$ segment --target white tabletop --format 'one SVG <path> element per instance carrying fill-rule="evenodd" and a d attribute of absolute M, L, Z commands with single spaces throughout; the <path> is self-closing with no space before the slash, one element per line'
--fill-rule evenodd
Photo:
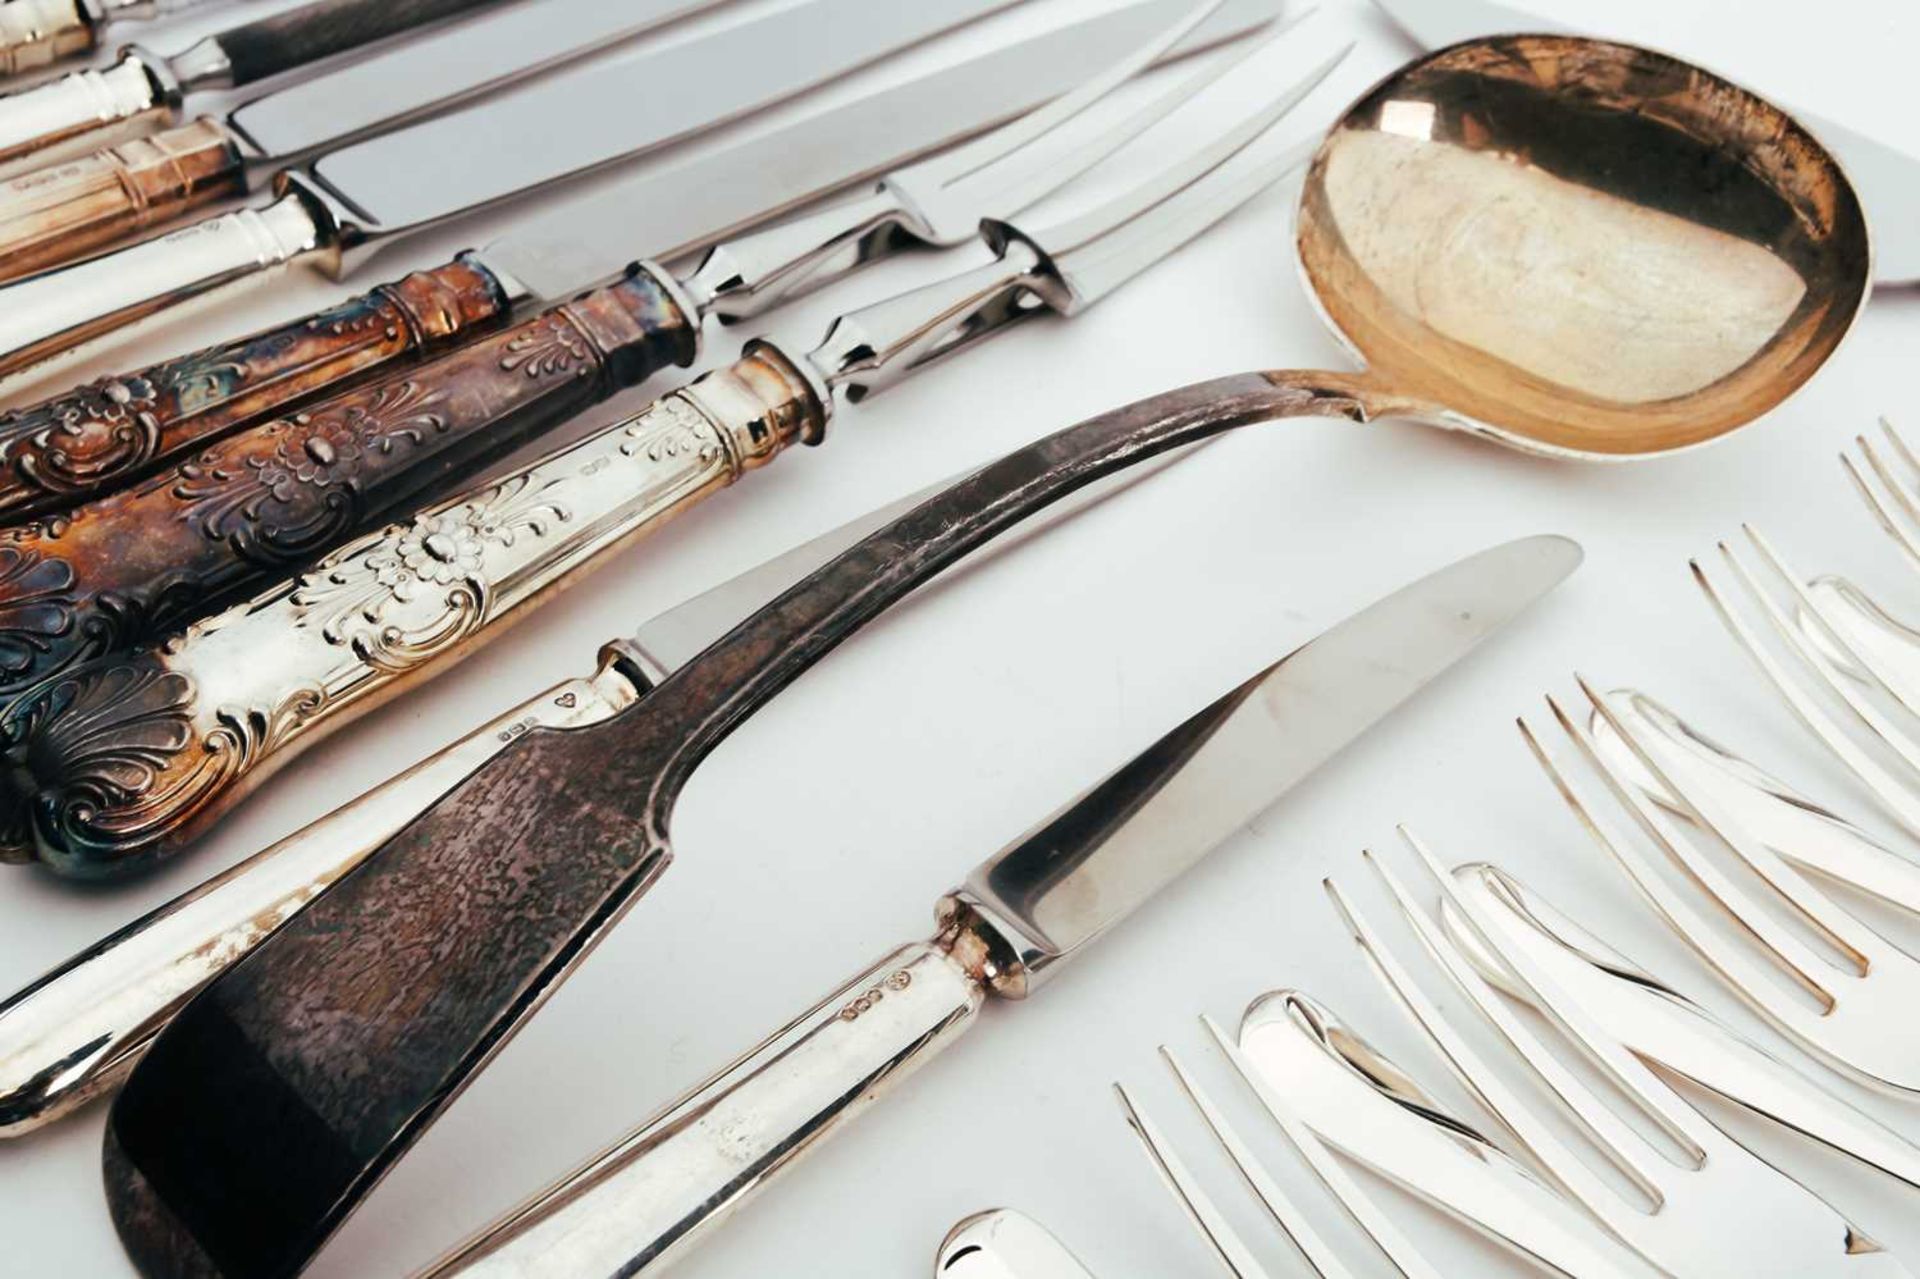
<path fill-rule="evenodd" d="M 736 1218 L 680 1271 L 690 1278 L 923 1275 L 945 1229 L 968 1212 L 1005 1203 L 1035 1213 L 1112 1279 L 1209 1273 L 1209 1265 L 1120 1123 L 1107 1085 L 1134 1084 L 1250 1234 L 1260 1228 L 1153 1053 L 1171 1042 L 1249 1116 L 1193 1018 L 1203 1010 L 1227 1021 L 1263 990 L 1304 987 L 1439 1085 L 1439 1066 L 1359 963 L 1318 886 L 1332 872 L 1376 902 L 1356 855 L 1409 821 L 1451 859 L 1498 858 L 1617 944 L 1743 1025 L 1754 1024 L 1657 925 L 1565 813 L 1517 741 L 1512 719 L 1573 688 L 1570 673 L 1646 688 L 1771 768 L 1885 831 L 1857 787 L 1816 754 L 1726 638 L 1689 579 L 1685 562 L 1755 519 L 1807 570 L 1855 573 L 1910 608 L 1920 591 L 1856 503 L 1834 455 L 1878 416 L 1916 413 L 1920 297 L 1889 291 L 1872 301 L 1847 347 L 1800 397 L 1731 440 L 1669 460 L 1610 468 L 1540 461 L 1412 425 L 1287 424 L 1246 430 L 1080 520 L 901 610 L 780 696 L 699 770 L 675 816 L 673 869 L 354 1216 L 310 1272 L 319 1279 L 403 1275 L 607 1143 L 895 945 L 927 933 L 934 899 L 977 861 L 1213 695 L 1384 591 L 1493 542 L 1547 530 L 1580 539 L 1590 560 L 1547 605 L 1307 783 L 1027 1005 L 992 1006 L 978 1031 Z M 1233 370 L 1343 365 L 1297 282 L 1289 248 L 1292 184 L 1273 191 L 1082 318 L 1034 324 L 841 414 L 829 444 L 754 477 L 616 562 L 461 667 L 314 750 L 182 861 L 140 881 L 92 891 L 20 870 L 0 884 L 0 988 L 15 988 L 103 934 L 315 817 L 532 692 L 589 667 L 600 641 L 801 539 L 959 468 L 1138 397 Z M 1690 55 L 1758 88 L 1920 154 L 1920 120 L 1909 94 L 1920 12 L 1901 1 L 1617 0 L 1606 33 Z M 102 1108 L 0 1151 L 0 1275 L 113 1277 L 130 1273 L 108 1221 L 98 1173 Z M 1737 1129 L 1792 1160 L 1869 1232 L 1920 1262 L 1920 1216 L 1909 1193 L 1745 1123 Z M 126 366 L 315 308 L 351 287 L 306 274 L 97 367 Z M 1362 48 L 1298 123 L 1304 135 L 1413 49 L 1370 10 L 1353 9 Z M 951 269 L 923 255 L 780 313 L 771 329 L 807 342 L 838 309 Z M 409 244 L 350 284 L 363 287 L 487 238 L 502 215 Z M 1449 1273 L 1497 1273 L 1503 1264 L 1466 1236 L 1423 1223 Z M 1835 1087 L 1920 1139 L 1920 1109 Z M 635 409 L 669 381 L 588 415 L 593 426 Z M 732 358 L 743 333 L 714 333 L 705 368 Z M 1261 1141 L 1291 1185 L 1304 1186 L 1273 1142 Z M 1540 0 L 1565 22 L 1592 5 Z M 1329 1202 L 1307 1194 L 1317 1216 L 1337 1229 Z"/>

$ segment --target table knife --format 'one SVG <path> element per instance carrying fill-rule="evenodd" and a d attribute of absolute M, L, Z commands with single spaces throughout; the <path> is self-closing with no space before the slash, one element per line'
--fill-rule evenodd
<path fill-rule="evenodd" d="M 1789 108 L 1842 162 L 1874 229 L 1875 279 L 1883 285 L 1920 285 L 1920 238 L 1912 230 L 1920 225 L 1920 159 L 1855 131 L 1803 111 Z M 1374 0 L 1396 24 L 1425 49 L 1435 49 L 1468 39 L 1506 33 L 1593 34 L 1516 9 L 1483 0 Z"/>
<path fill-rule="evenodd" d="M 52 1122 L 115 1089 L 165 1023 L 201 986 L 232 965 L 444 794 L 531 731 L 591 726 L 621 713 L 745 617 L 870 533 L 892 522 L 961 478 L 955 476 L 850 521 L 655 616 L 630 637 L 604 649 L 596 673 L 548 689 L 325 816 L 106 937 L 0 1004 L 0 1139 L 19 1136 Z M 1188 456 L 1185 452 L 1161 456 L 1075 493 L 981 551 L 975 562 L 991 558 Z"/>
<path fill-rule="evenodd" d="M 934 1269 L 935 1279 L 1094 1279 L 1091 1274 L 1054 1235 L 1032 1218 L 1013 1210 L 999 1209 L 974 1215 L 957 1224 L 940 1246 Z"/>
<path fill-rule="evenodd" d="M 1192 7 L 1190 0 L 1147 0 L 1072 22 L 727 147 L 662 166 L 645 166 L 630 178 L 542 213 L 479 250 L 375 288 L 369 293 L 277 327 L 134 372 L 108 377 L 34 405 L 0 413 L 0 525 L 46 516 L 125 487 L 199 447 L 486 334 L 526 311 L 563 302 L 587 288 L 616 279 L 635 258 L 675 259 L 838 186 L 923 156 L 1055 96 L 1150 41 Z M 1275 0 L 1232 0 L 1165 56 L 1178 58 L 1242 34 L 1276 12 Z"/>
<path fill-rule="evenodd" d="M 107 1195 L 123 1239 L 148 1275 L 280 1276 L 296 1273 L 373 1184 L 671 862 L 668 834 L 678 795 L 699 764 L 759 707 L 874 618 L 984 544 L 1073 493 L 1152 457 L 1251 423 L 1308 415 L 1365 421 L 1360 404 L 1334 390 L 1304 390 L 1261 374 L 1236 374 L 1107 412 L 1010 454 L 868 537 L 790 589 L 651 690 L 641 707 L 589 728 L 526 733 L 387 842 L 186 1006 L 157 1038 L 117 1099 L 108 1120 Z"/>
<path fill-rule="evenodd" d="M 224 195 L 251 187 L 288 159 L 323 152 L 274 174 L 271 202 L 222 214 L 127 248 L 16 281 L 0 289 L 0 380 L 57 359 L 209 293 L 259 283 L 297 262 L 343 278 L 380 247 L 454 216 L 691 137 L 829 82 L 855 69 L 1017 2 L 1004 0 L 807 0 L 689 41 L 565 74 L 355 144 L 331 145 L 377 126 L 417 107 L 417 95 L 384 79 L 360 86 L 360 97 L 309 99 L 318 81 L 273 95 L 183 146 L 160 166 L 170 175 L 215 169 Z M 545 0 L 447 36 L 477 42 L 498 37 L 497 21 L 538 17 L 538 31 L 567 31 L 555 18 L 578 8 L 598 27 L 629 12 L 604 0 Z M 531 34 L 511 47 L 482 50 L 513 65 L 542 42 Z M 405 54 L 431 57 L 430 67 L 460 66 L 440 42 Z M 635 85 L 646 84 L 646 111 L 635 110 Z M 435 84 L 437 76 L 414 66 L 415 83 Z"/>
<path fill-rule="evenodd" d="M 980 866 L 940 900 L 934 937 L 899 948 L 635 1132 L 428 1270 L 431 1279 L 627 1277 L 669 1264 L 770 1181 L 971 1027 L 990 996 L 1019 1000 L 1036 993 L 1063 966 L 1251 821 L 1304 778 L 1566 578 L 1581 560 L 1575 543 L 1544 535 L 1511 542 L 1453 564 L 1378 601 L 1219 698 Z"/>
<path fill-rule="evenodd" d="M 343 546 L 298 577 L 147 650 L 96 658 L 50 673 L 45 656 L 82 653 L 92 631 L 140 629 L 139 607 L 187 609 L 248 565 L 244 554 L 215 559 L 220 575 L 186 578 L 169 597 L 136 528 L 114 533 L 113 512 L 149 490 L 142 485 L 96 504 L 103 516 L 0 545 L 0 577 L 12 573 L 23 614 L 38 602 L 28 588 L 92 535 L 86 622 L 48 626 L 27 661 L 40 680 L 0 711 L 0 744 L 17 763 L 0 790 L 0 858 L 37 859 L 63 873 L 92 877 L 127 872 L 186 847 L 285 759 L 409 680 L 436 672 L 615 546 L 632 541 L 798 445 L 823 440 L 837 389 L 858 400 L 949 354 L 1048 312 L 1076 315 L 1307 160 L 1314 146 L 1253 146 L 1348 51 L 1345 33 L 1324 29 L 1319 40 L 1292 41 L 1240 69 L 1273 95 L 1262 107 L 1098 208 L 1047 227 L 990 226 L 997 253 L 987 264 L 842 316 L 805 356 L 759 341 L 739 360 L 533 464 Z M 664 274 L 642 267 L 622 281 L 427 367 L 462 366 L 467 377 L 379 382 L 300 418 L 275 423 L 256 464 L 234 463 L 227 483 L 197 463 L 182 468 L 196 519 L 243 538 L 245 555 L 260 556 L 264 527 L 245 518 L 271 496 L 282 470 L 346 465 L 347 428 L 412 449 L 400 433 L 497 431 L 586 402 L 621 364 L 653 367 L 691 345 L 691 322 Z M 271 526 L 282 551 L 323 532 L 346 496 L 302 504 L 303 522 Z M 381 460 L 384 478 L 417 486 L 422 469 Z M 136 771 L 106 766 L 127 749 L 141 758 Z M 100 589 L 108 581 L 143 582 L 138 593 Z"/>
<path fill-rule="evenodd" d="M 193 9 L 210 9 L 228 0 L 0 0 L 0 78 L 27 73 L 97 49 L 106 30 L 123 22 L 159 19 Z"/>
<path fill-rule="evenodd" d="M 302 7 L 263 17 L 200 40 L 177 54 L 166 57 L 132 45 L 110 67 L 86 69 L 0 98 L 0 173 L 16 174 L 146 133 L 178 117 L 186 95 L 199 90 L 243 87 L 499 0 L 318 0 Z"/>

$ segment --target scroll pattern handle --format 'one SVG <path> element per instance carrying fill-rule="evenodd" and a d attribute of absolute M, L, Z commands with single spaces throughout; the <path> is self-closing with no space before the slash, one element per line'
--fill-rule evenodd
<path fill-rule="evenodd" d="M 571 574 L 775 457 L 795 440 L 817 440 L 826 413 L 803 376 L 772 349 L 764 348 L 663 398 L 645 411 L 488 486 L 349 544 L 295 581 L 190 629 L 172 642 L 134 657 L 93 661 L 35 688 L 0 715 L 0 734 L 16 787 L 0 854 L 80 877 L 103 877 L 176 852 L 197 838 L 276 767 L 356 714 L 491 635 Z"/>
<path fill-rule="evenodd" d="M 419 272 L 311 316 L 133 373 L 115 375 L 25 408 L 0 413 L 0 524 L 48 516 L 120 490 L 188 451 L 350 387 L 404 361 L 471 338 L 507 317 L 509 304 L 495 278 L 480 265 L 461 259 Z"/>
<path fill-rule="evenodd" d="M 222 440 L 182 464 L 112 496 L 0 539 L 0 693 L 19 691 L 92 658 L 132 648 L 286 575 L 417 496 L 423 490 L 474 468 L 666 364 L 690 362 L 697 344 L 691 322 L 652 273 L 642 272 L 435 361 Z"/>

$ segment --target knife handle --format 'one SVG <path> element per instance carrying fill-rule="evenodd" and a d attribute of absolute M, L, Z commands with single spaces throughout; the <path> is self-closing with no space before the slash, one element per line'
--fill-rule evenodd
<path fill-rule="evenodd" d="M 313 823 L 112 934 L 0 1004 L 0 1139 L 22 1135 L 62 1117 L 117 1087 L 169 1018 L 203 985 L 231 966 L 452 788 L 527 734 L 538 729 L 571 729 L 602 722 L 633 704 L 644 692 L 614 649 L 606 651 L 597 674 L 553 687 Z"/>
<path fill-rule="evenodd" d="M 247 179 L 239 149 L 224 127 L 212 119 L 201 119 L 180 127 L 21 174 L 0 185 L 0 282 L 73 262 L 210 203 L 244 193 Z"/>
<path fill-rule="evenodd" d="M 221 440 L 180 465 L 109 496 L 0 537 L 0 694 L 16 692 L 89 659 L 131 648 L 314 560 L 349 534 L 666 365 L 691 362 L 698 338 L 685 313 L 653 272 L 638 269 L 625 279 L 402 374 L 381 380 Z"/>
<path fill-rule="evenodd" d="M 115 64 L 104 68 L 78 70 L 34 87 L 0 97 L 0 173 L 9 176 L 165 127 L 176 119 L 181 97 L 164 60 L 130 47 Z"/>
<path fill-rule="evenodd" d="M 897 950 L 737 1062 L 572 1174 L 430 1267 L 419 1279 L 507 1279 L 567 1279 L 581 1275 L 632 1275 L 669 1264 L 779 1173 L 843 1126 L 926 1061 L 956 1041 L 975 1021 L 986 997 L 982 979 L 939 943 L 920 943 Z"/>
<path fill-rule="evenodd" d="M 97 45 L 97 31 L 82 8 L 81 0 L 0 0 L 0 76 L 13 76 L 43 68 L 55 62 L 90 51 Z"/>
<path fill-rule="evenodd" d="M 192 304 L 205 307 L 225 295 L 275 279 L 297 262 L 325 268 L 338 261 L 337 227 L 308 199 L 291 191 L 262 208 L 246 208 L 210 218 L 120 250 L 0 285 L 0 390 L 9 389 L 30 371 L 44 372 L 70 361 L 111 337 L 121 341 Z"/>
<path fill-rule="evenodd" d="M 237 87 L 475 9 L 484 8 L 498 0 L 318 0 L 307 5 L 226 30 L 215 37 L 229 66 L 228 83 Z"/>
<path fill-rule="evenodd" d="M 134 657 L 94 659 L 35 686 L 0 712 L 0 745 L 16 763 L 0 824 L 0 860 L 40 859 L 62 874 L 96 878 L 121 872 L 184 848 L 291 756 L 425 672 L 485 641 L 573 573 L 775 457 L 795 440 L 817 440 L 826 417 L 807 380 L 776 351 L 763 347 L 620 422 L 521 470 L 342 547 L 303 575 Z M 551 345 L 517 351 L 520 361 L 558 361 L 564 348 Z"/>
<path fill-rule="evenodd" d="M 352 387 L 382 370 L 483 333 L 510 315 L 510 303 L 493 275 L 476 262 L 463 257 L 429 271 L 422 271 L 300 320 L 132 373 L 110 377 L 23 409 L 0 413 L 0 525 L 44 516 L 117 491 L 187 451 Z"/>

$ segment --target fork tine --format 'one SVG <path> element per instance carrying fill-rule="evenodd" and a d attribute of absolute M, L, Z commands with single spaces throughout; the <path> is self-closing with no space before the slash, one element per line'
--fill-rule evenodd
<path fill-rule="evenodd" d="M 1807 592 L 1822 604 L 1831 625 L 1843 632 L 1852 651 L 1858 654 L 1862 666 L 1883 684 L 1906 711 L 1920 716 L 1920 635 L 1873 600 L 1860 586 L 1845 577 L 1826 575 L 1810 581 Z"/>
<path fill-rule="evenodd" d="M 1116 1083 L 1113 1087 L 1127 1125 L 1139 1141 L 1165 1185 L 1218 1259 L 1236 1279 L 1271 1279 L 1174 1151 L 1159 1128 L 1136 1104 L 1123 1085 Z"/>
<path fill-rule="evenodd" d="M 1170 1049 L 1163 1045 L 1159 1051 L 1182 1089 L 1237 1170 L 1283 1233 L 1322 1279 L 1351 1279 L 1351 1272 L 1259 1162 L 1210 1097 Z M 1203 1017 L 1203 1022 L 1216 1031 L 1212 1023 Z"/>
<path fill-rule="evenodd" d="M 1558 765 L 1524 718 L 1518 724 L 1525 743 L 1575 816 L 1602 849 L 1624 871 L 1650 905 L 1720 973 L 1730 986 L 1760 1012 L 1796 1022 L 1808 1013 L 1792 1004 L 1779 1009 L 1764 994 L 1775 978 L 1744 949 L 1732 943 L 1659 873 L 1632 842 L 1615 831 Z M 1600 756 L 1592 741 L 1555 698 L 1548 697 L 1548 705 L 1557 722 L 1650 839 L 1671 852 L 1672 837 L 1664 826 L 1651 821 L 1650 806 L 1623 795 L 1624 782 Z M 1825 989 L 1750 931 L 1745 919 L 1708 886 L 1706 891 L 1736 927 L 1754 938 L 1770 961 L 1825 1006 L 1832 999 Z"/>
<path fill-rule="evenodd" d="M 1304 16 L 1293 18 L 1267 38 L 1249 43 L 1219 65 L 1210 65 L 1190 75 L 1066 155 L 1040 146 L 1021 146 L 988 163 L 949 177 L 945 196 L 976 208 L 1000 210 L 1008 214 L 1025 208 L 1084 173 L 1244 63 L 1266 50 L 1305 20 Z"/>
<path fill-rule="evenodd" d="M 1731 605 L 1699 560 L 1689 561 L 1694 579 L 1733 638 L 1802 723 L 1867 788 L 1874 798 L 1908 829 L 1920 831 L 1920 795 L 1852 740 L 1796 679 L 1792 678 L 1744 619 Z"/>
<path fill-rule="evenodd" d="M 1330 895 L 1380 980 L 1439 1050 L 1456 1076 L 1544 1167 L 1558 1186 L 1604 1221 L 1612 1222 L 1627 1205 L 1556 1135 L 1540 1116 L 1466 1040 L 1415 980 L 1355 904 L 1329 882 Z M 1397 875 L 1370 852 L 1362 856 L 1388 890 L 1403 918 L 1431 958 L 1561 1102 L 1580 1127 L 1641 1192 L 1656 1203 L 1665 1199 L 1654 1153 L 1639 1134 L 1581 1084 L 1503 1004 L 1456 946 L 1437 929 Z M 1700 1156 L 1681 1128 L 1668 1126 L 1663 1112 L 1650 1108 L 1647 1115 Z M 1434 872 L 1439 869 L 1427 849 L 1403 829 L 1402 836 Z M 1437 878 L 1445 896 L 1448 883 Z"/>
<path fill-rule="evenodd" d="M 1915 567 L 1920 568 L 1920 542 L 1911 530 L 1911 525 L 1898 519 L 1882 497 L 1878 489 L 1869 484 L 1850 456 L 1844 452 L 1840 455 L 1843 467 L 1876 521 L 1904 552 Z M 1863 435 L 1856 437 L 1856 444 L 1872 471 L 1914 523 L 1920 523 L 1920 512 L 1907 492 L 1891 474 L 1873 443 Z"/>
<path fill-rule="evenodd" d="M 1222 6 L 1226 0 L 1203 0 L 1146 45 L 1136 48 L 1066 94 L 988 134 L 897 172 L 897 178 L 943 184 L 960 179 L 1041 137 L 1087 110 L 1117 88 L 1156 62 Z"/>

